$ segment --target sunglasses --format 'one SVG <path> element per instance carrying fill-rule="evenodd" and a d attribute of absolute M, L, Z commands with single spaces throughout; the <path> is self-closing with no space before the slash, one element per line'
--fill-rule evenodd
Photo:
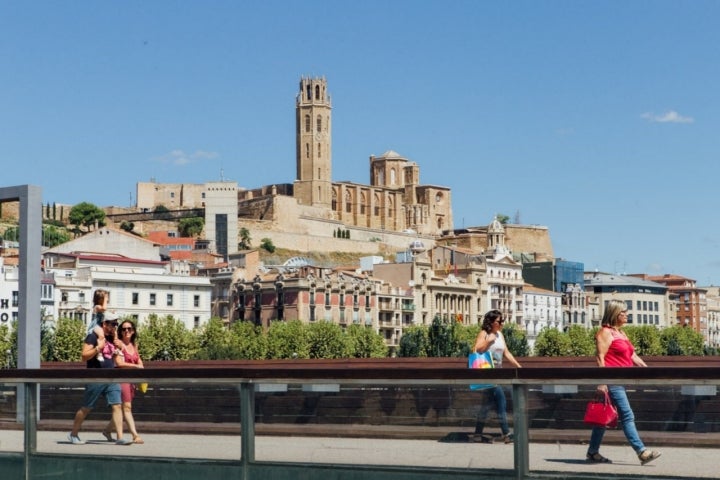
<path fill-rule="evenodd" d="M 116 322 L 105 322 L 105 324 L 111 326 L 111 327 L 116 328 L 118 327 L 118 323 Z"/>
<path fill-rule="evenodd" d="M 134 331 L 134 328 L 130 327 L 124 327 L 119 330 L 121 331 L 130 331 L 130 332 Z"/>

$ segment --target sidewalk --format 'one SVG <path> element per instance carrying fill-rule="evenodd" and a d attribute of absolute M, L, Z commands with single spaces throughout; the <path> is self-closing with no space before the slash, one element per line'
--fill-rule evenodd
<path fill-rule="evenodd" d="M 258 434 L 255 447 L 256 460 L 262 462 L 288 462 L 357 465 L 409 466 L 419 468 L 500 470 L 513 471 L 514 445 L 442 441 L 435 439 L 368 438 L 266 435 Z M 688 448 L 673 446 L 661 447 L 662 456 L 651 464 L 642 467 L 629 446 L 606 443 L 602 448 L 602 453 L 613 460 L 613 464 L 589 464 L 584 460 L 587 446 L 580 443 L 541 443 L 531 442 L 529 446 L 531 472 L 574 473 L 573 478 L 628 475 L 656 478 L 668 477 L 689 479 L 706 478 L 717 478 L 717 464 L 718 448 Z M 71 445 L 67 439 L 67 431 L 39 431 L 37 437 L 38 452 L 65 455 L 107 455 L 167 459 L 240 460 L 241 442 L 239 435 L 215 435 L 152 433 L 141 429 L 145 445 L 118 446 L 104 440 L 95 425 L 87 423 L 79 436 L 88 443 L 84 445 Z M 1 430 L 0 435 L 0 452 L 23 452 L 23 433 L 18 430 Z"/>
<path fill-rule="evenodd" d="M 458 443 L 469 442 L 467 435 L 472 433 L 472 428 L 424 426 L 373 425 L 361 424 L 319 424 L 255 423 L 256 435 L 291 437 L 300 436 L 307 437 L 400 439 L 407 440 L 432 440 L 450 443 Z M 216 435 L 239 435 L 241 430 L 239 423 L 170 422 L 140 422 L 136 425 L 140 433 L 197 434 L 209 436 Z M 681 447 L 720 448 L 720 432 L 709 432 L 701 433 L 691 432 L 641 431 L 640 434 L 645 444 L 653 448 L 666 446 Z M 589 441 L 590 428 L 584 430 L 534 429 L 529 430 L 529 440 L 533 443 L 544 443 L 576 445 L 584 445 Z M 69 431 L 72 425 L 72 419 L 66 420 L 40 420 L 39 431 Z M 621 429 L 610 429 L 605 434 L 604 445 L 627 445 L 624 435 Z M 83 431 L 101 431 L 107 422 L 96 419 L 102 416 L 97 413 L 84 422 Z M 22 430 L 23 425 L 13 422 L 0 422 L 0 430 Z M 488 426 L 486 433 L 491 434 L 497 430 Z"/>

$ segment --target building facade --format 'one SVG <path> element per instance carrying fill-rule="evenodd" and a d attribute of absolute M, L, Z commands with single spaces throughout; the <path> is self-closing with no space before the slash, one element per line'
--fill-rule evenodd
<path fill-rule="evenodd" d="M 661 329 L 675 324 L 674 315 L 674 309 L 668 295 L 668 287 L 662 284 L 631 275 L 619 275 L 596 272 L 586 272 L 584 281 L 588 299 L 591 309 L 590 318 L 597 318 L 599 324 L 606 306 L 610 300 L 619 300 L 626 303 L 628 310 L 628 325 L 651 325 Z"/>

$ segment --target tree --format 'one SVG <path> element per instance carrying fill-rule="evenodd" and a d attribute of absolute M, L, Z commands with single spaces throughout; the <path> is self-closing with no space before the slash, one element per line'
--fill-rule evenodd
<path fill-rule="evenodd" d="M 296 320 L 286 322 L 276 321 L 272 322 L 267 331 L 267 339 L 268 345 L 267 358 L 274 359 L 309 358 L 309 347 L 306 329 L 302 323 Z"/>
<path fill-rule="evenodd" d="M 662 330 L 660 334 L 660 341 L 666 355 L 703 355 L 703 339 L 702 335 L 691 328 L 677 325 L 672 327 Z"/>
<path fill-rule="evenodd" d="M 566 332 L 570 342 L 570 348 L 569 355 L 574 356 L 595 356 L 595 350 L 594 331 L 589 330 L 579 325 L 571 325 Z"/>
<path fill-rule="evenodd" d="M 154 210 L 154 213 L 166 213 L 170 211 L 167 207 L 161 204 L 159 205 L 157 205 Z"/>
<path fill-rule="evenodd" d="M 309 354 L 309 358 L 320 359 L 328 359 L 349 358 L 351 351 L 351 346 L 348 337 L 344 334 L 340 325 L 332 322 L 324 321 L 318 321 L 307 326 L 307 333 Z"/>
<path fill-rule="evenodd" d="M 427 352 L 429 347 L 428 330 L 425 326 L 418 325 L 408 327 L 404 328 L 399 344 L 398 352 L 398 356 L 403 357 L 426 357 L 428 356 Z"/>
<path fill-rule="evenodd" d="M 548 356 L 552 357 L 557 356 L 570 356 L 572 349 L 569 336 L 561 332 L 554 328 L 548 327 L 544 327 L 537 336 L 534 348 L 534 352 L 536 356 Z"/>
<path fill-rule="evenodd" d="M 74 225 L 79 229 L 82 227 L 86 227 L 86 232 L 89 232 L 97 223 L 97 226 L 105 226 L 105 214 L 103 210 L 93 204 L 86 202 L 81 202 L 71 208 L 68 218 L 69 222 Z"/>
<path fill-rule="evenodd" d="M 260 247 L 270 253 L 274 253 L 276 249 L 271 239 L 266 237 L 261 240 L 261 242 Z"/>
<path fill-rule="evenodd" d="M 346 333 L 348 337 L 351 348 L 350 356 L 354 358 L 382 358 L 387 356 L 388 352 L 388 348 L 382 336 L 376 332 L 371 327 L 358 324 L 352 324 L 347 328 Z"/>
<path fill-rule="evenodd" d="M 257 360 L 266 359 L 268 352 L 268 340 L 261 327 L 254 325 L 253 322 L 244 321 L 242 322 L 236 322 L 231 325 L 229 333 L 230 333 L 229 340 L 230 359 L 244 359 Z"/>
<path fill-rule="evenodd" d="M 42 232 L 43 242 L 43 246 L 51 248 L 53 247 L 69 241 L 71 239 L 69 233 L 64 229 L 59 229 L 52 225 L 43 225 Z"/>
<path fill-rule="evenodd" d="M 131 232 L 134 230 L 134 223 L 132 222 L 124 221 L 122 222 L 121 223 L 120 228 L 125 231 L 130 233 Z"/>
<path fill-rule="evenodd" d="M 251 249 L 251 241 L 252 241 L 250 233 L 246 227 L 241 228 L 239 233 L 240 235 L 240 241 L 238 245 L 238 250 L 247 250 Z"/>
<path fill-rule="evenodd" d="M 3 323 L 0 327 L 0 366 L 3 368 L 10 368 L 14 367 L 12 354 L 13 350 L 11 331 L 11 326 Z"/>
<path fill-rule="evenodd" d="M 196 359 L 205 360 L 217 360 L 230 358 L 229 339 L 229 335 L 220 318 L 212 316 L 209 320 L 198 333 L 198 337 L 199 349 L 195 357 Z"/>
<path fill-rule="evenodd" d="M 514 324 L 508 324 L 501 330 L 505 339 L 508 350 L 515 356 L 522 357 L 529 356 L 530 350 L 525 332 L 521 330 Z"/>
<path fill-rule="evenodd" d="M 86 336 L 87 330 L 82 320 L 66 318 L 61 318 L 57 320 L 54 332 L 54 350 L 51 357 L 47 360 L 66 362 L 75 361 L 80 361 L 82 345 Z"/>
<path fill-rule="evenodd" d="M 665 353 L 660 338 L 660 331 L 653 326 L 647 325 L 625 325 L 623 330 L 632 342 L 636 352 L 640 357 L 645 356 L 662 355 Z"/>
<path fill-rule="evenodd" d="M 496 217 L 498 221 L 499 222 L 504 225 L 508 223 L 510 219 L 511 218 L 507 215 L 503 214 L 497 214 Z"/>
<path fill-rule="evenodd" d="M 199 235 L 202 233 L 204 226 L 204 219 L 200 217 L 190 217 L 181 219 L 178 224 L 178 231 L 182 237 L 194 237 Z"/>
<path fill-rule="evenodd" d="M 195 357 L 198 350 L 198 337 L 186 328 L 184 324 L 170 315 L 161 318 L 154 314 L 148 315 L 147 322 L 142 323 L 138 329 L 138 346 L 144 360 L 186 360 Z"/>

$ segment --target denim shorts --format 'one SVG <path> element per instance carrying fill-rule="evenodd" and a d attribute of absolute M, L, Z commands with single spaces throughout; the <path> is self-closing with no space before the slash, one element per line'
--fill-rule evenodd
<path fill-rule="evenodd" d="M 108 405 L 121 404 L 120 385 L 113 382 L 112 384 L 87 384 L 84 395 L 83 406 L 89 409 L 94 408 L 101 395 L 104 395 Z"/>

